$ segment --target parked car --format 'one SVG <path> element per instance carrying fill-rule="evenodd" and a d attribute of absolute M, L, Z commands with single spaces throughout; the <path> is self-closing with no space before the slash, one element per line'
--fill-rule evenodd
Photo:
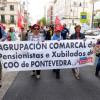
<path fill-rule="evenodd" d="M 84 32 L 86 38 L 89 39 L 100 39 L 100 30 L 98 29 L 90 29 Z"/>

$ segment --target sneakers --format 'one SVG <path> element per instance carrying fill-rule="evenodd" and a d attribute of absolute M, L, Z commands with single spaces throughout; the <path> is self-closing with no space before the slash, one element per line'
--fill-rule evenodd
<path fill-rule="evenodd" d="M 37 75 L 36 78 L 39 79 L 40 77 L 40 75 Z"/>
<path fill-rule="evenodd" d="M 34 76 L 35 74 L 35 72 L 33 72 L 32 71 L 31 76 Z M 39 79 L 40 77 L 40 75 L 37 75 L 36 78 Z"/>
<path fill-rule="evenodd" d="M 31 76 L 34 76 L 35 74 L 35 72 L 33 72 L 32 71 Z"/>
<path fill-rule="evenodd" d="M 80 80 L 80 79 L 79 75 L 75 75 L 76 79 L 79 80 Z"/>
<path fill-rule="evenodd" d="M 95 76 L 98 76 L 99 74 L 99 72 L 95 72 Z"/>
<path fill-rule="evenodd" d="M 60 72 L 56 72 L 56 78 L 59 79 L 60 77 Z"/>

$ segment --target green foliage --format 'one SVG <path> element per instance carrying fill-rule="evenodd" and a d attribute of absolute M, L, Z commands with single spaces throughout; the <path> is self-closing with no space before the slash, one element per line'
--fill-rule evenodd
<path fill-rule="evenodd" d="M 39 20 L 39 25 L 41 24 L 41 20 L 45 26 L 46 24 L 46 18 L 44 16 L 43 18 Z"/>
<path fill-rule="evenodd" d="M 52 23 L 48 22 L 45 24 L 49 25 Z"/>
<path fill-rule="evenodd" d="M 89 25 L 90 25 L 91 17 L 91 13 L 89 13 L 91 12 L 87 13 L 87 19 L 86 23 Z"/>
<path fill-rule="evenodd" d="M 42 19 L 43 24 L 46 25 L 46 18 L 44 16 Z"/>
<path fill-rule="evenodd" d="M 41 23 L 41 18 L 39 21 L 39 26 Z"/>

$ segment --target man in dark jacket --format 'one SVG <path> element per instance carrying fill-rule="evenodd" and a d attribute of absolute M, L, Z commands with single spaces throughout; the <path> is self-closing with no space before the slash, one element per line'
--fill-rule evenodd
<path fill-rule="evenodd" d="M 53 37 L 54 31 L 53 26 L 51 24 L 49 27 L 49 30 L 47 31 L 45 40 L 51 40 L 52 35 Z"/>
<path fill-rule="evenodd" d="M 71 35 L 70 39 L 78 39 L 76 40 L 80 39 L 83 39 L 85 42 L 86 39 L 84 34 L 80 33 L 81 27 L 80 25 L 76 25 L 75 28 L 75 33 Z M 72 71 L 74 72 L 76 79 L 80 80 L 78 79 L 80 79 L 79 76 L 79 68 L 73 68 Z"/>
<path fill-rule="evenodd" d="M 61 35 L 65 41 L 67 39 L 69 34 L 69 30 L 66 28 L 66 24 L 63 24 L 63 28 L 61 32 Z"/>
<path fill-rule="evenodd" d="M 0 25 L 0 42 L 5 41 L 7 39 L 7 35 L 2 27 Z M 2 70 L 1 61 L 0 64 L 0 88 L 2 86 L 1 83 L 2 74 Z"/>

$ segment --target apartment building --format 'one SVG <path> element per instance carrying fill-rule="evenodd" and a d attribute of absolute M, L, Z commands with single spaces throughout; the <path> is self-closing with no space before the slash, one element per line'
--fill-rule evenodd
<path fill-rule="evenodd" d="M 47 11 L 47 22 L 50 22 L 48 23 L 53 24 L 53 7 L 54 6 L 50 5 Z"/>
<path fill-rule="evenodd" d="M 0 22 L 5 26 L 7 30 L 11 27 L 15 27 L 13 28 L 18 29 L 18 9 L 24 18 L 24 6 L 15 0 L 7 0 L 7 5 L 4 7 L 0 7 Z M 22 20 L 22 24 L 24 24 L 24 20 Z"/>
<path fill-rule="evenodd" d="M 81 24 L 80 21 L 80 15 L 81 17 L 80 13 L 83 12 L 87 12 L 87 15 L 89 12 L 91 16 L 92 10 L 91 11 L 92 8 L 90 2 L 90 0 L 54 0 L 54 19 L 55 21 L 55 17 L 58 16 L 61 22 L 62 23 L 66 23 L 68 28 L 69 27 L 72 25 Z"/>

